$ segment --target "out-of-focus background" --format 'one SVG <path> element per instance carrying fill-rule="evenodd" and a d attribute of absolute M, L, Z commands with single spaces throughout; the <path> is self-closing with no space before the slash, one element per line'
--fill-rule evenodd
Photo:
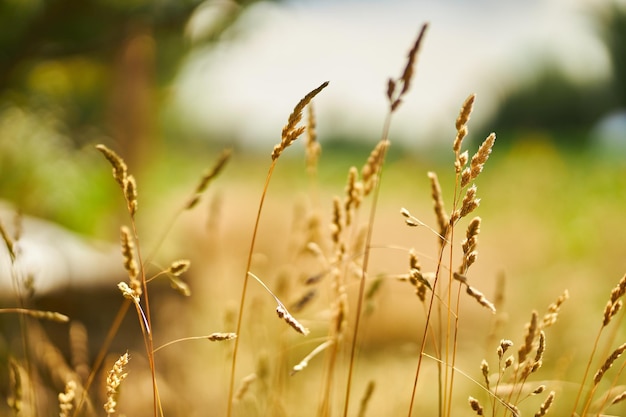
<path fill-rule="evenodd" d="M 426 223 L 434 224 L 426 171 L 438 171 L 446 194 L 452 196 L 454 120 L 467 95 L 478 94 L 466 144 L 471 154 L 490 131 L 498 135 L 494 153 L 478 182 L 483 224 L 476 278 L 486 293 L 492 292 L 497 274 L 506 275 L 510 326 L 520 334 L 532 308 L 541 311 L 567 287 L 575 298 L 557 342 L 569 355 L 586 354 L 571 349 L 582 337 L 572 329 L 578 320 L 599 317 L 610 289 L 626 270 L 626 13 L 626 1 L 584 0 L 517 1 L 382 1 L 79 0 L 5 0 L 0 3 L 0 193 L 3 224 L 10 225 L 14 210 L 24 214 L 23 256 L 31 261 L 36 296 L 78 313 L 108 292 L 119 303 L 115 285 L 123 277 L 117 244 L 120 224 L 127 222 L 122 199 L 107 164 L 93 146 L 103 142 L 124 157 L 139 186 L 138 230 L 147 251 L 160 244 L 159 263 L 182 257 L 192 258 L 192 300 L 174 301 L 162 314 L 166 330 L 162 341 L 200 331 L 218 331 L 226 308 L 236 303 L 252 226 L 271 152 L 294 105 L 306 93 L 327 79 L 331 84 L 314 101 L 322 150 L 316 187 L 311 188 L 298 142 L 282 157 L 269 192 L 267 214 L 260 232 L 259 265 L 275 274 L 289 243 L 287 223 L 297 221 L 297 207 L 314 195 L 325 222 L 330 218 L 332 195 L 341 195 L 349 166 L 361 166 L 380 135 L 387 108 L 385 93 L 388 78 L 398 76 L 422 23 L 429 22 L 411 90 L 392 122 L 389 153 L 374 241 L 381 246 L 381 273 L 402 273 L 407 253 L 386 255 L 390 247 L 413 247 L 434 257 L 434 236 L 405 227 L 397 211 L 405 206 Z M 206 168 L 210 167 L 223 148 L 233 148 L 233 158 L 194 213 L 184 215 L 161 246 L 160 234 Z M 389 308 L 379 321 L 387 333 L 372 338 L 373 345 L 414 343 L 403 325 L 388 326 L 405 315 Z M 409 290 L 404 299 L 391 289 L 379 304 L 408 305 L 414 301 Z M 10 265 L 4 260 L 0 286 L 11 292 Z M 63 295 L 76 290 L 81 294 L 65 304 Z M 172 318 L 201 319 L 181 326 Z M 211 299 L 227 300 L 226 305 L 208 305 Z M 107 317 L 94 323 L 106 329 Z M 581 302 L 590 309 L 577 315 Z M 16 303 L 10 296 L 2 305 Z"/>

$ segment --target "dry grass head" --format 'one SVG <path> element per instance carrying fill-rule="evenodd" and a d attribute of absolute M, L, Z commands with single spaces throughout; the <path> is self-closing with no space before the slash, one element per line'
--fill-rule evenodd
<path fill-rule="evenodd" d="M 306 127 L 298 125 L 302 118 L 302 113 L 304 109 L 318 93 L 328 86 L 329 82 L 325 82 L 304 96 L 295 107 L 288 119 L 288 121 L 282 131 L 280 144 L 276 145 L 271 155 L 272 160 L 276 160 L 284 150 L 289 146 L 305 131 Z"/>
<path fill-rule="evenodd" d="M 107 399 L 104 405 L 104 409 L 108 416 L 116 413 L 117 403 L 117 397 L 119 388 L 124 379 L 127 377 L 126 368 L 130 359 L 128 351 L 117 360 L 109 371 L 106 380 L 106 395 Z"/>

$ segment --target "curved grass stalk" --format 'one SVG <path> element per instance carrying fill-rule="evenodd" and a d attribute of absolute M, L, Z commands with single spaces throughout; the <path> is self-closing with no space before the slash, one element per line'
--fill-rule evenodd
<path fill-rule="evenodd" d="M 235 340 L 233 351 L 227 401 L 227 407 L 226 416 L 231 417 L 233 405 L 235 376 L 240 340 L 240 336 L 249 278 L 249 271 L 252 263 L 252 259 L 265 198 L 268 190 L 270 181 L 279 157 L 285 149 L 289 146 L 304 132 L 305 128 L 298 125 L 302 117 L 302 112 L 305 108 L 316 95 L 328 85 L 327 81 L 315 89 L 310 92 L 297 104 L 289 117 L 287 125 L 283 129 L 281 136 L 281 143 L 276 145 L 271 155 L 272 160 L 266 178 L 261 195 L 251 239 L 246 265 L 246 270 L 241 293 L 236 328 L 235 332 L 238 336 Z"/>

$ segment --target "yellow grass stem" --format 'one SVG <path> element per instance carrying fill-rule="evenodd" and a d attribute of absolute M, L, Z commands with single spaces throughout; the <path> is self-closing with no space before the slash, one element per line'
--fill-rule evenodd
<path fill-rule="evenodd" d="M 286 148 L 304 132 L 304 128 L 297 126 L 302 117 L 302 112 L 306 106 L 318 93 L 329 84 L 325 82 L 318 87 L 310 92 L 303 98 L 298 103 L 289 117 L 287 123 L 282 131 L 280 144 L 276 145 L 273 150 L 271 156 L 271 161 L 261 195 L 251 239 L 246 265 L 246 271 L 242 288 L 239 306 L 236 328 L 235 332 L 238 336 L 235 340 L 233 351 L 227 402 L 227 417 L 231 417 L 233 404 L 236 367 L 240 340 L 242 321 L 248 285 L 250 269 L 264 203 L 269 186 L 270 181 L 279 157 Z"/>

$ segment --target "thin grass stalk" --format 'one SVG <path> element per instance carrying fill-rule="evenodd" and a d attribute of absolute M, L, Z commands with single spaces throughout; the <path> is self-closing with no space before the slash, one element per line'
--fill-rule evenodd
<path fill-rule="evenodd" d="M 365 243 L 365 248 L 361 270 L 361 276 L 357 299 L 356 314 L 351 344 L 345 398 L 344 404 L 343 417 L 347 417 L 348 413 L 353 375 L 354 368 L 356 357 L 357 342 L 359 333 L 359 328 L 363 306 L 365 290 L 366 273 L 368 269 L 371 249 L 370 248 L 373 232 L 373 227 L 382 180 L 383 168 L 389 142 L 388 137 L 393 109 L 387 114 L 384 124 L 381 142 L 386 143 L 382 150 L 381 163 L 377 165 L 377 170 L 376 174 L 377 180 L 372 196 L 372 204 L 370 209 L 368 225 Z"/>
<path fill-rule="evenodd" d="M 145 308 L 143 310 L 143 314 L 145 314 L 145 319 L 148 328 L 144 334 L 144 339 L 146 347 L 146 353 L 148 358 L 151 374 L 153 390 L 153 412 L 155 417 L 158 416 L 158 411 L 161 410 L 161 416 L 163 414 L 159 396 L 156 375 L 156 367 L 154 357 L 154 353 L 151 314 L 147 284 L 145 264 L 141 254 L 141 247 L 137 230 L 136 223 L 131 215 L 131 225 L 136 245 L 137 256 L 140 266 L 140 275 L 143 291 L 143 296 Z M 137 306 L 140 325 L 142 321 L 142 309 Z"/>
<path fill-rule="evenodd" d="M 592 350 L 586 365 L 582 380 L 581 380 L 579 389 L 575 398 L 574 404 L 572 409 L 571 416 L 574 417 L 576 414 L 576 410 L 581 399 L 583 391 L 585 386 L 585 382 L 589 374 L 595 354 L 599 346 L 599 343 L 604 327 L 603 325 L 599 330 L 594 341 Z"/>
<path fill-rule="evenodd" d="M 235 332 L 238 336 L 235 340 L 233 350 L 231 367 L 229 388 L 227 400 L 227 417 L 231 417 L 234 394 L 235 376 L 237 359 L 240 339 L 240 332 L 243 321 L 243 314 L 247 292 L 249 277 L 249 271 L 251 267 L 253 254 L 255 246 L 262 211 L 269 184 L 278 159 L 272 159 L 261 195 L 258 207 L 246 264 L 246 272 L 241 294 L 239 306 L 237 323 Z"/>
<path fill-rule="evenodd" d="M 607 393 L 617 386 L 620 380 L 620 378 L 626 369 L 626 361 L 623 361 L 621 366 L 614 377 L 608 389 L 607 388 Z M 598 412 L 597 416 L 600 417 L 600 413 L 611 404 L 607 404 L 611 398 L 609 395 L 605 395 L 601 403 L 598 408 Z"/>
<path fill-rule="evenodd" d="M 89 375 L 82 391 L 82 393 L 72 415 L 74 417 L 78 417 L 83 405 L 87 399 L 89 389 L 90 389 L 99 371 L 103 364 L 112 342 L 118 331 L 127 313 L 131 303 L 131 299 L 124 298 L 123 303 L 117 313 L 108 331 L 104 341 L 100 348 Z"/>

